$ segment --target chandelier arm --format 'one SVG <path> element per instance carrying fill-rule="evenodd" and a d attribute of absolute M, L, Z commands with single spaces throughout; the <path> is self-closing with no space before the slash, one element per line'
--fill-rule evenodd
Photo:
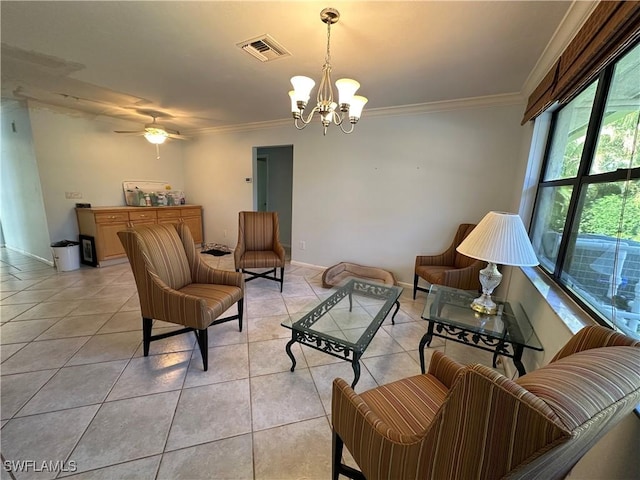
<path fill-rule="evenodd" d="M 346 115 L 341 115 L 341 114 L 338 110 L 334 110 L 333 115 L 333 123 L 336 125 L 342 125 L 343 121 L 346 117 Z"/>
<path fill-rule="evenodd" d="M 300 130 L 304 129 L 312 120 L 315 113 L 319 111 L 319 107 L 315 107 L 310 110 L 308 115 L 306 119 L 304 117 L 304 110 L 300 110 L 296 117 L 294 115 L 294 124 L 297 129 Z M 299 122 L 303 122 L 301 126 Z"/>
<path fill-rule="evenodd" d="M 310 110 L 308 115 L 306 119 L 304 117 L 304 112 L 300 110 L 300 118 L 299 118 L 305 125 L 310 123 L 312 120 L 315 113 L 319 111 L 319 109 L 317 106 Z"/>
<path fill-rule="evenodd" d="M 351 126 L 349 130 L 345 130 L 343 126 L 343 123 L 339 123 L 341 124 L 338 124 L 343 133 L 348 134 L 352 133 L 353 132 L 355 127 L 355 123 L 350 123 Z"/>

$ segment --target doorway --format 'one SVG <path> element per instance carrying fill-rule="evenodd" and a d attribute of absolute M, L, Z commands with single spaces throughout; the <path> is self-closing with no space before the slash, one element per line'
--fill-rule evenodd
<path fill-rule="evenodd" d="M 269 182 L 268 178 L 269 174 L 269 156 L 264 154 L 257 156 L 257 167 L 256 176 L 257 194 L 256 211 L 268 211 L 268 186 Z"/>
<path fill-rule="evenodd" d="M 279 217 L 280 239 L 283 246 L 288 249 L 291 247 L 292 225 L 292 201 L 293 179 L 293 144 L 284 146 L 254 147 L 253 175 L 254 179 L 253 205 L 255 211 L 276 211 Z"/>

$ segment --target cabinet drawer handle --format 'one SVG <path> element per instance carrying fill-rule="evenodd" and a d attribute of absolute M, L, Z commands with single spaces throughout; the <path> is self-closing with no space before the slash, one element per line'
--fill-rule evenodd
<path fill-rule="evenodd" d="M 111 216 L 109 216 L 109 219 L 115 219 L 118 217 L 114 215 Z"/>
<path fill-rule="evenodd" d="M 140 214 L 140 218 L 143 218 L 147 216 L 144 214 Z"/>

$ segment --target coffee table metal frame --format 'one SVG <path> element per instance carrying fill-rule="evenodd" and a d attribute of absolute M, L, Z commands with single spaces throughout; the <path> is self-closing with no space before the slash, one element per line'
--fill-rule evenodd
<path fill-rule="evenodd" d="M 354 387 L 360 378 L 360 359 L 390 311 L 395 304 L 395 310 L 392 316 L 392 324 L 395 324 L 394 320 L 400 306 L 398 299 L 403 290 L 401 287 L 377 284 L 356 279 L 352 279 L 307 314 L 300 319 L 290 324 L 282 323 L 285 327 L 292 329 L 292 337 L 285 347 L 286 352 L 292 361 L 291 372 L 295 370 L 296 360 L 291 349 L 292 345 L 296 342 L 344 360 L 351 362 L 354 375 L 354 380 L 350 386 Z M 353 294 L 384 300 L 385 302 L 362 334 L 356 342 L 351 342 L 314 329 L 315 324 L 345 297 L 349 298 L 349 312 L 353 311 Z"/>
<path fill-rule="evenodd" d="M 433 284 L 428 293 L 432 303 L 426 303 L 422 318 L 429 322 L 427 331 L 420 341 L 419 348 L 421 371 L 425 373 L 424 347 L 430 344 L 434 336 L 488 351 L 493 353 L 493 365 L 495 369 L 498 355 L 512 358 L 520 376 L 524 375 L 526 371 L 521 359 L 525 347 L 542 352 L 543 348 L 524 312 L 515 314 L 509 302 L 496 300 L 499 309 L 497 315 L 478 314 L 469 306 L 478 293 Z"/>

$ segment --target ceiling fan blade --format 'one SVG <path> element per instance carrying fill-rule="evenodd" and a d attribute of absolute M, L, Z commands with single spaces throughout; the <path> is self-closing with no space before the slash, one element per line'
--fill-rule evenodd
<path fill-rule="evenodd" d="M 137 134 L 141 135 L 145 133 L 144 131 L 113 131 L 116 133 L 133 134 Z"/>
<path fill-rule="evenodd" d="M 184 140 L 188 140 L 188 137 L 179 134 L 169 133 L 168 136 L 169 138 L 174 139 Z"/>

